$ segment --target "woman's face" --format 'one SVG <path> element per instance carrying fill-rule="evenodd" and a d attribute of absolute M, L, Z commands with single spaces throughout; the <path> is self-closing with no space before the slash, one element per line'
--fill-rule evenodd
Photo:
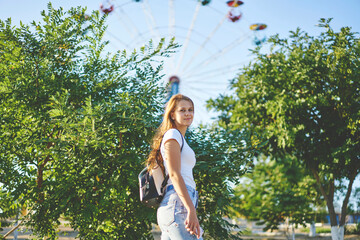
<path fill-rule="evenodd" d="M 171 113 L 171 118 L 174 120 L 177 127 L 184 126 L 190 126 L 193 120 L 194 114 L 194 110 L 193 106 L 191 102 L 186 100 L 180 100 L 174 110 L 175 111 Z"/>

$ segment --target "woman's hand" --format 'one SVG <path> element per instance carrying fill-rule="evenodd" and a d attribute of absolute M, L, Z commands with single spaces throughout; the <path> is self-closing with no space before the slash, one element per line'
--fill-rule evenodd
<path fill-rule="evenodd" d="M 195 234 L 199 240 L 200 236 L 200 227 L 196 212 L 195 208 L 189 211 L 188 212 L 187 217 L 185 221 L 185 227 L 190 233 L 191 234 Z"/>

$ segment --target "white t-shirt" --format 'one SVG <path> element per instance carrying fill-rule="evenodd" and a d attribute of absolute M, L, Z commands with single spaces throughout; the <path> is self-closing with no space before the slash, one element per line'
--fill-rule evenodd
<path fill-rule="evenodd" d="M 181 149 L 183 143 L 184 145 L 181 151 L 181 174 L 184 180 L 185 184 L 195 189 L 196 189 L 196 185 L 193 176 L 193 167 L 195 166 L 196 160 L 194 151 L 193 151 L 187 143 L 185 139 L 182 140 L 183 137 L 180 132 L 176 129 L 170 129 L 164 134 L 160 150 L 164 161 L 165 171 L 167 175 L 168 173 L 167 164 L 164 145 L 166 141 L 172 139 L 176 140 L 179 144 Z M 167 184 L 167 185 L 171 185 L 172 183 L 170 179 L 170 177 Z"/>

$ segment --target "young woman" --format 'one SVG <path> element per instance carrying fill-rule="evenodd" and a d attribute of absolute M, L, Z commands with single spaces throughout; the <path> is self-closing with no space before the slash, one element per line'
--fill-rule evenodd
<path fill-rule="evenodd" d="M 194 115 L 194 105 L 191 99 L 181 94 L 178 94 L 171 97 L 167 104 L 164 115 L 163 121 L 158 129 L 157 133 L 153 139 L 152 150 L 147 161 L 149 168 L 156 166 L 156 156 L 159 164 L 164 170 L 165 174 L 169 174 L 165 195 L 157 211 L 157 218 L 158 224 L 162 232 L 161 240 L 176 240 L 201 239 L 202 231 L 197 216 L 196 211 L 198 196 L 192 170 L 196 163 L 195 154 L 186 142 L 184 138 L 187 128 L 191 125 Z"/>

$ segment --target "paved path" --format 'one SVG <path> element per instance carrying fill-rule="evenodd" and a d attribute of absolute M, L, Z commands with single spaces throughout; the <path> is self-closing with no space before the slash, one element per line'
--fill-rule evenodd
<path fill-rule="evenodd" d="M 70 227 L 66 227 L 62 226 L 58 229 L 60 230 L 59 235 L 59 240 L 72 240 L 76 239 L 77 232 L 73 231 Z M 32 238 L 31 231 L 26 231 L 25 228 L 22 228 L 20 227 L 17 232 L 18 238 L 18 240 L 27 240 Z M 160 232 L 156 231 L 153 232 L 154 240 L 160 240 Z M 11 230 L 11 228 L 4 228 L 4 230 L 0 232 L 1 235 L 5 235 L 7 232 Z M 14 233 L 12 233 L 5 239 L 14 239 Z"/>
<path fill-rule="evenodd" d="M 59 236 L 59 240 L 75 240 L 76 234 L 78 233 L 73 231 L 70 227 L 66 227 L 62 226 L 60 228 Z M 253 239 L 254 240 L 286 240 L 289 239 L 282 235 L 281 236 L 277 235 L 268 236 L 262 235 L 253 235 L 249 236 L 242 236 L 242 239 L 247 240 Z M 328 233 L 326 236 L 322 236 L 310 237 L 306 234 L 297 234 L 296 237 L 297 240 L 331 240 L 331 237 Z M 31 239 L 31 232 L 25 230 L 21 228 L 18 231 L 18 240 L 26 240 Z M 360 236 L 358 235 L 346 235 L 344 240 L 360 240 Z M 160 240 L 160 232 L 158 231 L 153 231 L 154 240 Z M 11 228 L 4 228 L 4 231 L 0 232 L 1 236 L 8 232 Z M 15 238 L 13 234 L 12 234 L 5 239 L 11 239 Z"/>

